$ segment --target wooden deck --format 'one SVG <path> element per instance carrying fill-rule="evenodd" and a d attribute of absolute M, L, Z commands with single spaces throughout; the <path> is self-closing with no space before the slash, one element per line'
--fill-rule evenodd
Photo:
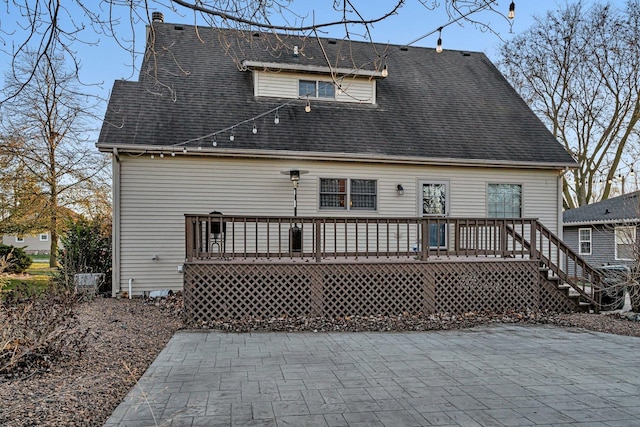
<path fill-rule="evenodd" d="M 389 315 L 444 312 L 461 313 L 472 311 L 573 311 L 581 308 L 580 301 L 598 309 L 599 275 L 540 223 L 533 219 L 441 218 L 343 218 L 247 217 L 215 215 L 185 215 L 186 257 L 184 280 L 185 299 L 188 315 L 195 321 L 228 318 L 287 316 L 337 316 L 382 314 Z M 569 290 L 576 296 L 570 299 Z M 421 242 L 430 242 L 425 248 Z"/>

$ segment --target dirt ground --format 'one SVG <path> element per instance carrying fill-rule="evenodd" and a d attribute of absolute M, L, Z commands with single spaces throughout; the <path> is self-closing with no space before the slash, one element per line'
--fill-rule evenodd
<path fill-rule="evenodd" d="M 5 426 L 101 426 L 163 348 L 175 331 L 185 327 L 181 317 L 182 303 L 180 298 L 172 297 L 161 301 L 97 298 L 81 304 L 78 309 L 79 328 L 87 331 L 85 338 L 87 345 L 82 351 L 75 351 L 65 358 L 55 360 L 11 378 L 0 378 L 0 425 Z M 226 331 L 279 330 L 328 330 L 332 331 L 375 330 L 418 330 L 464 328 L 490 322 L 550 323 L 565 327 L 579 327 L 607 333 L 640 336 L 640 322 L 628 320 L 619 315 L 577 314 L 530 314 L 514 313 L 495 315 L 470 313 L 463 316 L 446 315 L 397 319 L 380 318 L 312 319 L 272 319 L 260 322 L 220 322 L 213 326 Z"/>

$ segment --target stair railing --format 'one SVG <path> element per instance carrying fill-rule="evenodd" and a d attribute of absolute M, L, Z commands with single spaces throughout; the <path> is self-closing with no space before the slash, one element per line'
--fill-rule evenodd
<path fill-rule="evenodd" d="M 544 266 L 563 283 L 567 284 L 593 306 L 594 310 L 598 312 L 601 305 L 601 293 L 602 277 L 600 273 L 592 267 L 572 249 L 541 223 L 536 220 L 533 224 L 529 241 L 515 231 L 512 227 L 507 227 L 507 232 L 528 250 L 532 259 L 539 259 Z"/>

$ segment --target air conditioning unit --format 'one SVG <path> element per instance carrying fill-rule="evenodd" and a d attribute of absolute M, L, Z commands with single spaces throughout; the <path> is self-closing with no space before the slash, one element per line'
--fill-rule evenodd
<path fill-rule="evenodd" d="M 87 293 L 93 295 L 97 293 L 100 286 L 104 281 L 104 273 L 79 273 L 74 275 L 74 287 L 76 292 L 80 292 Z"/>

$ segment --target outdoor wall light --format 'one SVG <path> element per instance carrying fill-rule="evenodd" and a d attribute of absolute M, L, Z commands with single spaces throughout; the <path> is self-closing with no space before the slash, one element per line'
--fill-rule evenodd
<path fill-rule="evenodd" d="M 398 196 L 402 196 L 404 193 L 404 189 L 402 185 L 401 184 L 397 184 L 396 188 L 397 194 Z"/>

